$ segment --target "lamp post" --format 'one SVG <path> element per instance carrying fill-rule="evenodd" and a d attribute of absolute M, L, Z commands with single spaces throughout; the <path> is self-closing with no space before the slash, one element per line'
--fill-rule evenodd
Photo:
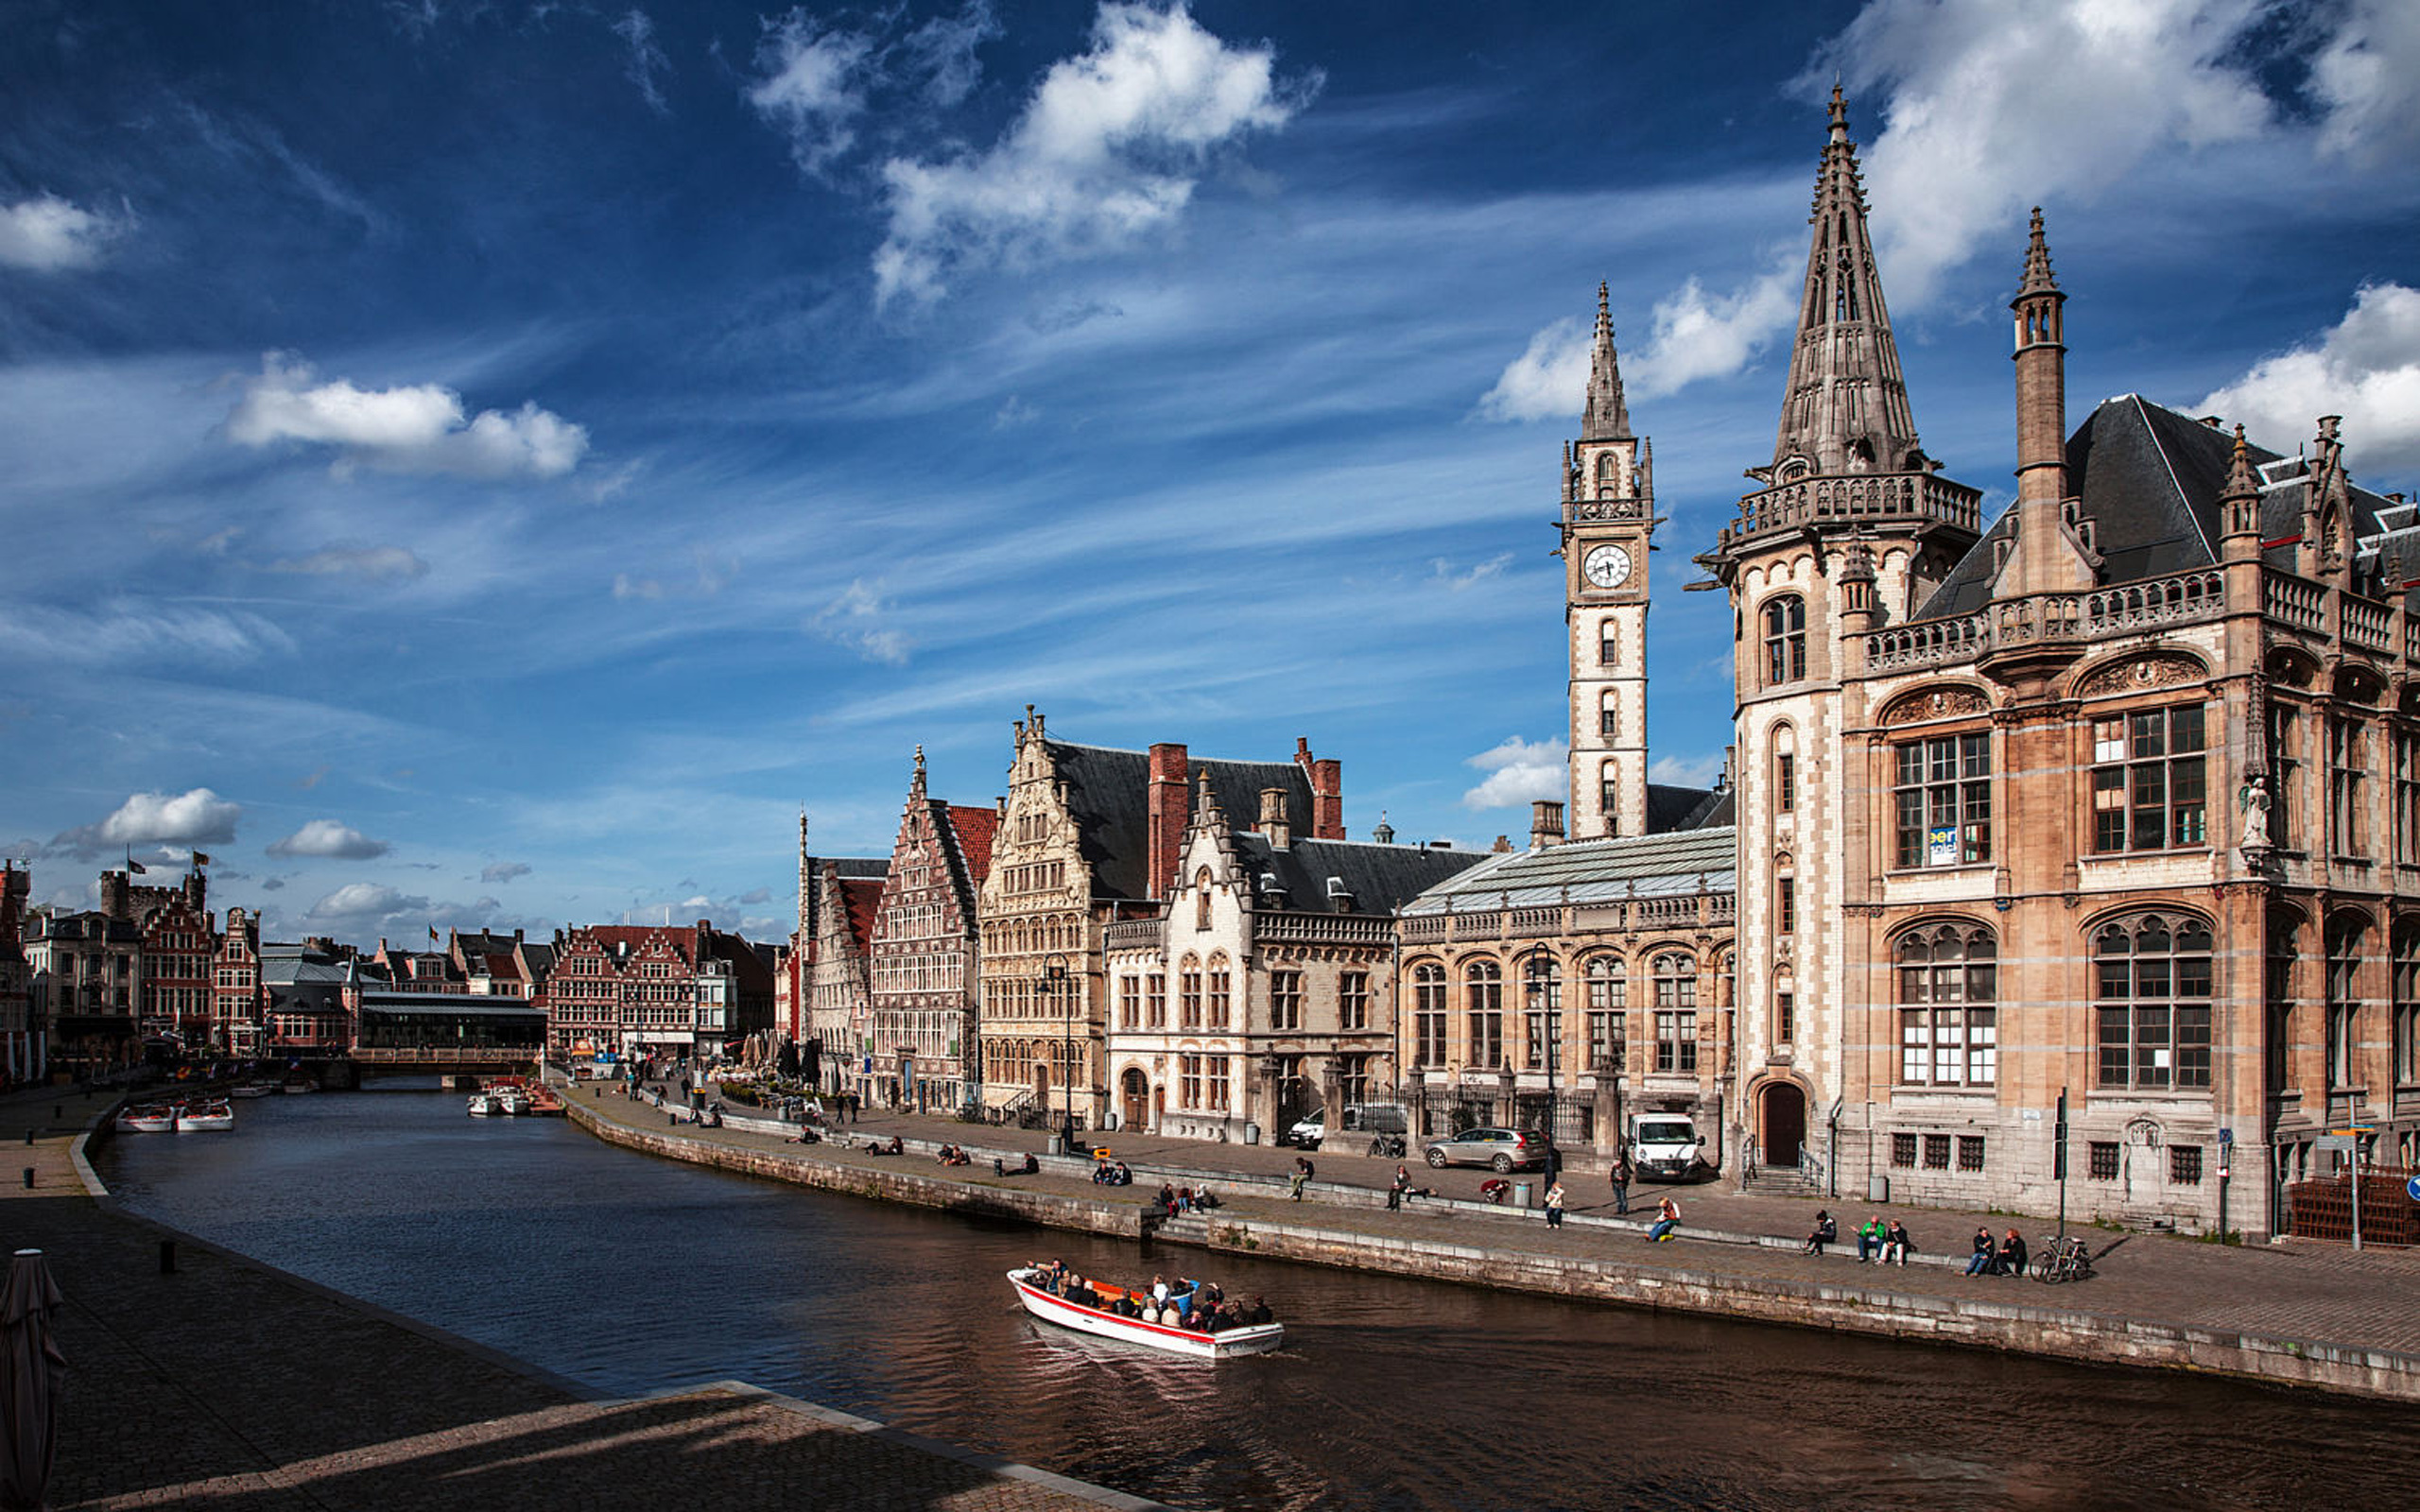
<path fill-rule="evenodd" d="M 1065 1050 L 1062 1067 L 1063 1097 L 1064 1115 L 1062 1133 L 1061 1154 L 1071 1154 L 1074 1150 L 1072 1098 L 1073 1070 L 1073 1014 L 1065 1000 L 1068 973 L 1064 955 L 1054 953 L 1047 960 L 1044 976 L 1051 996 L 1062 1015 Z"/>

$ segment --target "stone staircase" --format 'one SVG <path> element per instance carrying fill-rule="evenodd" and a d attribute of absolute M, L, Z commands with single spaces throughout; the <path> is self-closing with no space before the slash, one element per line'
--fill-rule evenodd
<path fill-rule="evenodd" d="M 1742 1189 L 1747 1194 L 1796 1198 L 1814 1198 L 1822 1195 L 1822 1187 L 1817 1179 L 1800 1166 L 1759 1166 L 1750 1169 Z"/>

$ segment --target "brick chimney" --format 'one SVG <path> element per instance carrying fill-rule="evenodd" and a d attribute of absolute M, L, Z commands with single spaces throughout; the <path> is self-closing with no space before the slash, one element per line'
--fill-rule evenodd
<path fill-rule="evenodd" d="M 1147 801 L 1147 895 L 1152 899 L 1166 899 L 1180 860 L 1180 850 L 1191 810 L 1187 747 L 1181 744 L 1162 743 L 1150 747 Z"/>
<path fill-rule="evenodd" d="M 1283 850 L 1290 848 L 1291 829 L 1287 811 L 1287 792 L 1283 788 L 1271 787 L 1261 790 L 1260 798 L 1259 829 L 1267 837 L 1272 850 Z"/>
<path fill-rule="evenodd" d="M 1564 804 L 1557 800 L 1533 800 L 1533 821 L 1530 845 L 1530 851 L 1540 850 L 1562 842 L 1564 837 Z"/>
<path fill-rule="evenodd" d="M 1340 761 L 1315 759 L 1305 737 L 1299 737 L 1294 759 L 1305 774 L 1312 794 L 1313 805 L 1310 816 L 1310 833 L 1314 838 L 1340 840 L 1346 838 L 1342 821 Z"/>

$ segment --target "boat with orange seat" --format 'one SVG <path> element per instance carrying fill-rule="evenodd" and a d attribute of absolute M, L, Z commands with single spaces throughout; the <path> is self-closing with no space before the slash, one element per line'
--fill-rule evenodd
<path fill-rule="evenodd" d="M 1007 1273 L 1023 1307 L 1034 1316 L 1079 1331 L 1199 1358 L 1216 1359 L 1268 1352 L 1283 1345 L 1284 1326 L 1276 1323 L 1239 1326 L 1211 1332 L 1124 1316 L 1105 1309 L 1084 1306 L 1053 1294 L 1043 1284 L 1046 1279 L 1041 1267 L 1026 1267 Z M 1123 1288 L 1093 1280 L 1086 1284 L 1107 1303 L 1124 1297 L 1142 1307 L 1150 1304 L 1150 1291 Z"/>

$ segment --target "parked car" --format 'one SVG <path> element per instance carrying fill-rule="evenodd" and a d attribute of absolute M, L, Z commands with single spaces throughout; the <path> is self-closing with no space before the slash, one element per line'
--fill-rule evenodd
<path fill-rule="evenodd" d="M 1499 1173 L 1547 1164 L 1551 1143 L 1541 1130 L 1478 1127 L 1430 1143 L 1425 1157 L 1431 1167 L 1442 1168 L 1451 1165 L 1486 1165 Z"/>
<path fill-rule="evenodd" d="M 1325 1136 L 1324 1116 L 1323 1109 L 1311 1113 L 1294 1124 L 1281 1138 L 1280 1143 L 1311 1151 L 1319 1149 Z"/>

